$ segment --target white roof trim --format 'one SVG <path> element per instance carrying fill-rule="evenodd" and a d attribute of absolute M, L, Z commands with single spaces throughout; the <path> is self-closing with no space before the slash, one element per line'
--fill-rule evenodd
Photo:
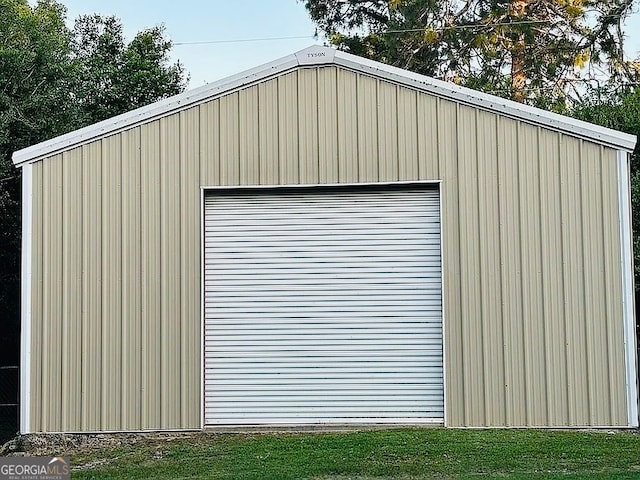
<path fill-rule="evenodd" d="M 637 143 L 635 136 L 490 95 L 451 83 L 442 81 L 322 46 L 312 46 L 296 53 L 272 62 L 109 119 L 15 152 L 12 159 L 16 166 L 32 162 L 143 123 L 184 109 L 260 81 L 283 73 L 300 66 L 336 65 L 403 85 L 441 97 L 501 114 L 530 123 L 554 129 L 575 136 L 631 152 Z"/>

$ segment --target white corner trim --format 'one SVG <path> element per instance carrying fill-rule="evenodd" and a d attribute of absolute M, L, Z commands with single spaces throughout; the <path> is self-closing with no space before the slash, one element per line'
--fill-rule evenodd
<path fill-rule="evenodd" d="M 637 365 L 637 355 L 634 308 L 634 288 L 632 242 L 632 235 L 630 222 L 631 216 L 630 205 L 629 162 L 627 152 L 619 150 L 617 154 L 618 167 L 619 195 L 620 232 L 621 246 L 621 261 L 623 296 L 623 313 L 624 345 L 626 373 L 626 382 L 628 417 L 628 427 L 638 427 L 639 423 L 638 412 L 638 388 Z"/>
<path fill-rule="evenodd" d="M 205 222 L 204 218 L 205 204 L 205 191 L 202 187 L 200 190 L 200 219 L 199 223 L 200 229 L 200 316 L 200 392 L 200 399 L 199 403 L 200 409 L 200 428 L 202 431 L 205 427 L 205 406 L 206 399 L 205 388 L 206 384 L 205 373 L 205 277 L 204 279 L 205 265 L 204 255 L 205 247 Z"/>
<path fill-rule="evenodd" d="M 31 321 L 32 243 L 33 199 L 33 166 L 29 164 L 22 169 L 22 244 L 21 287 L 21 348 L 20 371 L 20 433 L 24 434 L 31 433 L 30 409 L 31 403 Z"/>

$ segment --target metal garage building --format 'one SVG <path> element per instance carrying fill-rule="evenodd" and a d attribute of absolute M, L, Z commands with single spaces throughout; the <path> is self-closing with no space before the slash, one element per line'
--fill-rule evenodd
<path fill-rule="evenodd" d="M 322 47 L 311 47 L 292 56 L 14 153 L 14 163 L 23 169 L 23 276 L 22 433 L 198 429 L 211 426 L 399 423 L 431 423 L 449 426 L 633 427 L 638 425 L 638 396 L 635 348 L 628 159 L 636 137 L 539 110 Z"/>

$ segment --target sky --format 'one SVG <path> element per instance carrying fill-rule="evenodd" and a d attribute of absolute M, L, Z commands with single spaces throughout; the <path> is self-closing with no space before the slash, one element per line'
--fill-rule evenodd
<path fill-rule="evenodd" d="M 72 22 L 78 15 L 96 13 L 115 16 L 121 19 L 127 39 L 131 39 L 138 31 L 157 25 L 165 25 L 167 35 L 174 43 L 172 57 L 183 64 L 190 75 L 189 89 L 232 75 L 290 54 L 314 44 L 322 44 L 322 39 L 314 39 L 315 29 L 302 3 L 297 0 L 70 0 L 59 0 L 68 8 L 68 18 Z M 633 13 L 624 29 L 627 36 L 625 51 L 629 57 L 637 58 L 640 50 L 640 13 Z M 191 42 L 216 42 L 201 45 L 181 44 Z M 283 39 L 281 37 L 301 37 Z M 280 40 L 263 40 L 276 38 Z"/>

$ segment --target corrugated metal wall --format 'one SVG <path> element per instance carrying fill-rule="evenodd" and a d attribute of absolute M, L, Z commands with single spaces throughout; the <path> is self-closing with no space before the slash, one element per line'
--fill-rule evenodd
<path fill-rule="evenodd" d="M 32 352 L 32 427 L 33 431 L 121 430 L 201 427 L 200 302 L 200 186 L 386 182 L 410 180 L 442 180 L 445 305 L 447 423 L 452 426 L 626 426 L 616 151 L 598 145 L 334 67 L 299 70 L 34 164 Z"/>

